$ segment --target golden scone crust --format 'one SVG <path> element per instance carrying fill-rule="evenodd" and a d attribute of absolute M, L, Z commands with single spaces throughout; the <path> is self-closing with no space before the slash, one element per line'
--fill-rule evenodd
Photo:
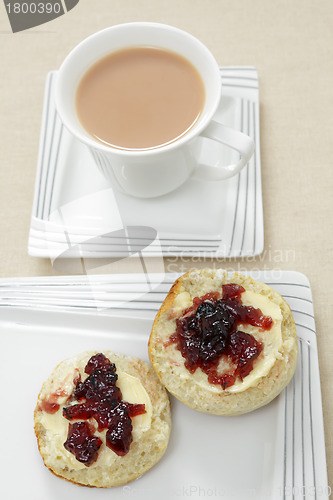
<path fill-rule="evenodd" d="M 88 467 L 78 462 L 73 455 L 63 447 L 63 440 L 52 427 L 46 428 L 41 405 L 42 401 L 57 388 L 61 388 L 65 381 L 72 380 L 75 376 L 75 367 L 79 367 L 82 373 L 87 362 L 97 351 L 87 351 L 72 358 L 64 360 L 54 369 L 49 378 L 45 381 L 39 394 L 34 414 L 35 430 L 39 449 L 46 467 L 56 475 L 74 483 L 84 486 L 106 488 L 123 485 L 137 478 L 147 471 L 161 459 L 167 447 L 171 426 L 171 413 L 169 397 L 165 389 L 160 382 L 151 366 L 147 363 L 138 358 L 126 356 L 108 351 L 102 353 L 116 365 L 117 373 L 123 372 L 132 377 L 136 377 L 141 383 L 149 397 L 151 404 L 151 426 L 136 438 L 133 433 L 133 439 L 128 453 L 124 456 L 118 456 L 105 446 L 104 447 L 102 464 L 99 462 L 100 454 L 95 463 Z M 68 423 L 61 413 L 57 418 L 63 419 L 67 435 Z M 132 424 L 134 419 L 140 417 L 133 417 Z"/>
<path fill-rule="evenodd" d="M 295 371 L 298 353 L 298 347 L 295 324 L 290 308 L 284 299 L 275 291 L 265 284 L 260 283 L 249 277 L 236 273 L 228 277 L 228 273 L 221 269 L 202 269 L 189 272 L 177 279 L 171 288 L 154 321 L 149 341 L 149 357 L 154 368 L 163 385 L 178 399 L 188 406 L 199 411 L 219 415 L 237 415 L 252 411 L 268 403 L 276 397 L 290 381 Z M 230 392 L 223 390 L 221 386 L 214 385 L 214 391 L 210 391 L 205 387 L 197 383 L 185 367 L 184 360 L 176 348 L 172 349 L 165 345 L 169 338 L 176 330 L 176 319 L 182 313 L 174 310 L 178 300 L 184 292 L 190 295 L 191 300 L 211 292 L 221 292 L 222 284 L 235 283 L 242 286 L 246 290 L 266 296 L 269 300 L 278 305 L 282 313 L 281 330 L 282 342 L 277 359 L 267 375 L 260 378 L 257 384 L 252 386 L 241 392 Z"/>

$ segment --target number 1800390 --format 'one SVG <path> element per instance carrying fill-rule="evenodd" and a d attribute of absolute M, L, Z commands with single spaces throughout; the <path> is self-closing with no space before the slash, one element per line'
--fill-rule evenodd
<path fill-rule="evenodd" d="M 47 14 L 52 14 L 50 13 L 58 14 L 61 12 L 62 8 L 61 2 L 55 2 L 53 3 L 49 2 L 45 3 L 39 2 L 24 2 L 22 3 L 16 2 L 13 4 L 9 4 L 11 3 L 6 4 L 8 14 L 36 14 L 34 13 L 42 14 L 46 13 Z"/>

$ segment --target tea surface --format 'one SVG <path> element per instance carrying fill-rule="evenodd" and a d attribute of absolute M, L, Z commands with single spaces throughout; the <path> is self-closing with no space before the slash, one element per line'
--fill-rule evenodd
<path fill-rule="evenodd" d="M 76 100 L 77 114 L 84 128 L 96 139 L 105 144 L 122 149 L 147 149 L 156 148 L 174 141 L 186 133 L 197 121 L 203 109 L 205 98 L 205 91 L 202 79 L 195 67 L 183 57 L 169 51 L 152 47 L 137 47 L 126 49 L 110 54 L 93 65 L 83 77 L 77 89 Z"/>

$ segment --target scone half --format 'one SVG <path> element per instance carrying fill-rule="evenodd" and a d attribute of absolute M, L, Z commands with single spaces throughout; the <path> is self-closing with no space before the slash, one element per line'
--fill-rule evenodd
<path fill-rule="evenodd" d="M 149 358 L 163 385 L 177 398 L 189 407 L 199 411 L 220 415 L 237 415 L 252 411 L 272 401 L 290 381 L 295 371 L 298 353 L 298 346 L 295 325 L 291 311 L 285 300 L 269 286 L 237 273 L 230 276 L 222 269 L 202 269 L 189 272 L 182 276 L 173 284 L 154 321 L 149 341 Z M 266 330 L 260 327 L 246 324 L 237 324 L 237 329 L 243 331 L 247 337 L 252 336 L 260 347 L 261 351 L 253 361 L 251 371 L 243 377 L 237 376 L 235 381 L 231 385 L 219 383 L 210 383 L 207 370 L 203 371 L 200 366 L 189 371 L 189 361 L 182 353 L 176 332 L 177 327 L 186 315 L 193 316 L 193 300 L 210 294 L 221 297 L 223 285 L 239 285 L 245 290 L 240 296 L 243 305 L 259 309 L 265 317 L 271 318 L 270 328 Z M 235 373 L 230 369 L 235 367 L 229 356 L 222 354 L 216 372 L 227 375 L 222 380 L 228 380 L 228 373 Z"/>
<path fill-rule="evenodd" d="M 63 409 L 81 401 L 70 401 L 78 379 L 84 381 L 89 375 L 84 371 L 88 361 L 99 353 L 96 351 L 86 351 L 63 361 L 54 369 L 49 378 L 45 381 L 39 394 L 34 414 L 35 428 L 39 449 L 45 464 L 55 475 L 80 485 L 106 488 L 123 485 L 142 475 L 161 459 L 167 447 L 171 426 L 170 398 L 150 365 L 138 358 L 117 354 L 110 351 L 103 351 L 103 355 L 115 365 L 118 378 L 116 385 L 120 388 L 123 400 L 133 404 L 144 405 L 145 412 L 132 417 L 132 441 L 126 454 L 120 456 L 106 445 L 106 430 L 99 431 L 95 419 L 91 418 L 85 421 L 93 433 L 94 439 L 98 439 L 100 443 L 96 460 L 88 466 L 77 460 L 75 455 L 63 446 L 69 434 L 69 426 L 78 422 L 82 419 L 67 420 L 63 415 Z"/>

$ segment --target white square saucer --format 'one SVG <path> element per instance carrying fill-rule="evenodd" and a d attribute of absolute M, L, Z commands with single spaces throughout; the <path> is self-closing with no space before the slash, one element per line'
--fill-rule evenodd
<path fill-rule="evenodd" d="M 121 257 L 143 250 L 146 256 L 241 257 L 259 255 L 263 250 L 263 216 L 261 182 L 259 129 L 259 100 L 257 71 L 252 67 L 223 67 L 221 71 L 223 94 L 220 106 L 214 118 L 253 137 L 256 147 L 254 156 L 240 174 L 228 180 L 219 182 L 203 182 L 192 178 L 172 193 L 153 199 L 138 199 L 116 192 L 99 171 L 87 147 L 78 142 L 64 127 L 55 109 L 54 100 L 54 86 L 58 72 L 50 72 L 47 78 L 40 141 L 38 166 L 28 246 L 29 255 L 41 257 L 88 257 L 92 258 Z M 202 156 L 214 159 L 218 153 L 226 164 L 233 161 L 234 151 L 203 138 Z"/>

